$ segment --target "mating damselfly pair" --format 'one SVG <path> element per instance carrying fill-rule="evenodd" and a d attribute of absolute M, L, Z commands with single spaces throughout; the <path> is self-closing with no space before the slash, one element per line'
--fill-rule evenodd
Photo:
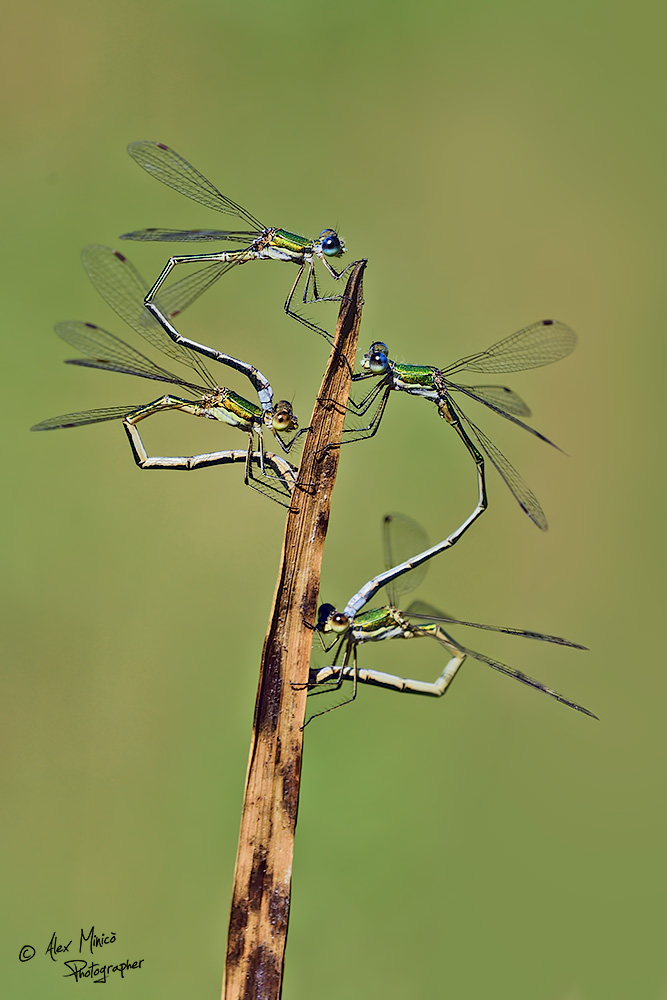
<path fill-rule="evenodd" d="M 164 242 L 236 241 L 246 244 L 242 249 L 171 257 L 153 284 L 147 284 L 125 255 L 104 246 L 90 246 L 83 253 L 84 268 L 101 296 L 149 346 L 188 371 L 177 373 L 95 324 L 70 321 L 56 325 L 56 334 L 84 355 L 67 363 L 123 373 L 176 386 L 187 395 L 166 395 L 140 405 L 107 407 L 65 414 L 36 424 L 34 430 L 54 429 L 122 419 L 136 463 L 143 469 L 172 468 L 184 470 L 244 462 L 246 484 L 289 506 L 298 474 L 290 461 L 264 449 L 264 430 L 270 431 L 283 454 L 288 455 L 303 432 L 288 400 L 274 401 L 273 386 L 255 365 L 181 335 L 173 324 L 174 319 L 223 274 L 234 267 L 255 260 L 276 259 L 295 264 L 299 270 L 284 305 L 285 312 L 332 343 L 331 334 L 292 308 L 301 284 L 303 304 L 336 300 L 341 296 L 319 295 L 316 262 L 338 281 L 348 268 L 338 272 L 329 261 L 344 254 L 346 247 L 336 232 L 327 228 L 313 241 L 280 228 L 268 228 L 226 196 L 178 154 L 160 142 L 131 143 L 129 154 L 152 176 L 206 207 L 240 219 L 248 228 L 234 231 L 202 229 L 179 230 L 151 228 L 124 234 L 124 239 Z M 352 381 L 377 380 L 363 398 L 350 399 L 343 443 L 372 438 L 378 431 L 390 396 L 395 390 L 433 401 L 440 416 L 455 429 L 477 468 L 477 504 L 461 525 L 433 547 L 410 548 L 424 541 L 413 522 L 397 516 L 385 520 L 385 532 L 399 528 L 404 541 L 386 544 L 386 571 L 363 586 L 342 612 L 323 604 L 314 627 L 319 637 L 334 635 L 332 663 L 310 672 L 313 694 L 352 682 L 351 701 L 360 682 L 412 693 L 436 695 L 444 693 L 467 656 L 478 659 L 584 713 L 593 714 L 517 670 L 461 646 L 442 628 L 443 623 L 461 624 L 582 648 L 575 644 L 546 634 L 459 621 L 414 603 L 405 612 L 398 610 L 399 579 L 415 582 L 419 566 L 454 545 L 487 508 L 484 456 L 493 464 L 525 513 L 539 528 L 546 529 L 546 519 L 538 501 L 509 461 L 462 409 L 458 398 L 464 396 L 484 406 L 553 446 L 553 442 L 524 422 L 531 412 L 518 394 L 504 385 L 465 386 L 453 379 L 463 372 L 505 373 L 543 366 L 565 357 L 576 345 L 575 333 L 563 323 L 544 319 L 487 348 L 441 368 L 391 361 L 386 342 L 374 341 Z M 248 434 L 247 450 L 229 449 L 194 456 L 148 457 L 137 427 L 140 422 L 169 409 L 218 421 Z M 431 636 L 449 651 L 451 659 L 436 682 L 413 681 L 358 668 L 357 647 L 366 641 Z M 257 397 L 257 404 L 215 381 L 203 359 L 223 364 L 248 379 Z M 390 603 L 379 609 L 362 610 L 382 586 L 388 586 Z M 204 265 L 169 285 L 168 279 L 178 264 Z"/>

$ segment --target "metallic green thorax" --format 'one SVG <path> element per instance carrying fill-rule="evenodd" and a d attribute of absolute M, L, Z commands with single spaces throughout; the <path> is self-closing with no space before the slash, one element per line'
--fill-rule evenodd
<path fill-rule="evenodd" d="M 392 365 L 393 376 L 402 383 L 430 388 L 434 388 L 434 376 L 438 369 L 432 366 L 423 366 L 403 364 L 394 362 Z"/>
<path fill-rule="evenodd" d="M 389 628 L 393 629 L 400 625 L 396 615 L 395 609 L 385 606 L 364 611 L 356 615 L 353 622 L 353 626 L 354 630 L 364 633 L 370 633 Z"/>
<path fill-rule="evenodd" d="M 205 397 L 197 405 L 202 415 L 206 416 L 210 415 L 227 423 L 249 430 L 254 426 L 261 423 L 263 414 L 261 408 L 229 389 L 220 389 L 216 392 Z"/>
<path fill-rule="evenodd" d="M 352 626 L 354 643 L 362 643 L 366 641 L 375 641 L 391 638 L 410 638 L 428 635 L 438 636 L 444 634 L 437 623 L 425 623 L 418 625 L 414 625 L 396 608 L 388 606 L 362 611 L 355 616 Z"/>
<path fill-rule="evenodd" d="M 261 408 L 231 390 L 226 389 L 224 398 L 225 408 L 237 416 L 250 420 L 261 421 L 263 412 Z"/>
<path fill-rule="evenodd" d="M 270 244 L 275 247 L 287 250 L 294 253 L 303 253 L 301 252 L 312 250 L 313 245 L 312 241 L 300 236 L 281 229 L 274 231 Z"/>

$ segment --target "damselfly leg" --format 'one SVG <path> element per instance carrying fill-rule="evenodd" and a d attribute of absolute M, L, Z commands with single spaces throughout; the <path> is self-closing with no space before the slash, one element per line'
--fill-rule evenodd
<path fill-rule="evenodd" d="M 352 265 L 338 272 L 330 261 L 346 252 L 345 244 L 334 230 L 324 229 L 316 240 L 302 237 L 283 229 L 266 227 L 246 210 L 219 192 L 215 186 L 180 155 L 162 143 L 141 141 L 130 144 L 128 151 L 134 160 L 148 173 L 185 196 L 211 209 L 241 220 L 248 228 L 239 231 L 203 230 L 178 230 L 151 228 L 123 234 L 124 239 L 165 242 L 198 242 L 227 241 L 247 243 L 242 249 L 202 254 L 171 256 L 158 278 L 145 295 L 145 304 L 160 322 L 170 320 L 177 313 L 165 311 L 167 296 L 161 297 L 162 304 L 155 299 L 174 268 L 183 263 L 208 265 L 199 273 L 200 279 L 190 280 L 186 278 L 180 293 L 180 311 L 232 267 L 259 259 L 274 259 L 295 263 L 300 270 L 285 302 L 285 312 L 332 344 L 332 337 L 328 332 L 292 308 L 292 301 L 299 285 L 305 277 L 302 299 L 304 303 L 338 300 L 341 296 L 323 296 L 319 294 L 314 261 L 319 260 L 334 280 L 339 280 Z M 312 285 L 313 297 L 307 295 Z"/>

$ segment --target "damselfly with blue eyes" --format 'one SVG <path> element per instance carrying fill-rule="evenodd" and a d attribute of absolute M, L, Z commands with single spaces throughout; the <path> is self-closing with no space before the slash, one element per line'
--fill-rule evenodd
<path fill-rule="evenodd" d="M 269 473 L 265 484 L 263 429 L 270 428 L 284 452 L 289 453 L 297 438 L 285 442 L 281 434 L 297 430 L 298 424 L 290 403 L 284 400 L 263 409 L 228 388 L 217 385 L 198 355 L 181 343 L 175 343 L 158 322 L 144 309 L 142 294 L 146 286 L 139 274 L 125 257 L 106 247 L 94 246 L 84 250 L 84 264 L 93 284 L 112 307 L 155 348 L 189 368 L 200 381 L 188 380 L 170 371 L 107 331 L 93 324 L 74 321 L 56 324 L 56 334 L 87 357 L 70 360 L 70 364 L 123 373 L 182 387 L 194 398 L 167 395 L 141 406 L 117 406 L 83 411 L 50 418 L 34 426 L 32 430 L 48 430 L 122 419 L 131 442 L 135 459 L 141 468 L 192 468 L 238 461 L 235 453 L 226 451 L 187 458 L 149 459 L 136 431 L 136 423 L 159 412 L 173 410 L 223 422 L 248 434 L 248 448 L 246 454 L 246 483 L 288 506 L 291 489 L 284 488 L 293 467 L 287 463 L 277 472 Z M 223 362 L 243 371 L 261 385 L 266 382 L 252 366 L 242 365 L 233 358 Z M 261 470 L 260 485 L 251 473 L 257 455 Z M 271 485 L 271 477 L 280 481 Z M 274 470 L 279 466 L 272 460 Z"/>
<path fill-rule="evenodd" d="M 122 239 L 167 242 L 206 242 L 231 241 L 251 244 L 242 249 L 192 255 L 172 256 L 145 298 L 146 307 L 158 318 L 163 314 L 154 298 L 175 266 L 184 263 L 206 263 L 206 267 L 186 277 L 161 295 L 162 306 L 168 310 L 165 318 L 171 318 L 193 301 L 224 273 L 233 267 L 254 260 L 274 259 L 295 263 L 300 269 L 284 304 L 287 313 L 332 343 L 333 339 L 329 333 L 292 309 L 292 300 L 304 275 L 303 303 L 340 300 L 340 296 L 323 296 L 319 294 L 314 260 L 319 259 L 330 275 L 337 281 L 353 264 L 339 272 L 329 262 L 345 253 L 345 245 L 333 229 L 324 229 L 315 241 L 282 229 L 266 227 L 246 210 L 219 192 L 214 185 L 181 156 L 164 144 L 151 141 L 138 141 L 128 145 L 128 152 L 139 165 L 158 180 L 206 207 L 241 220 L 249 227 L 241 231 L 201 230 L 182 230 L 151 228 L 123 234 Z M 177 296 L 178 306 L 170 305 L 172 293 Z M 308 297 L 312 286 L 312 298 Z"/>
<path fill-rule="evenodd" d="M 353 382 L 377 377 L 381 379 L 361 401 L 349 401 L 350 410 L 360 415 L 366 414 L 378 397 L 380 401 L 365 427 L 348 426 L 343 435 L 343 442 L 372 437 L 378 431 L 391 391 L 400 391 L 432 401 L 440 414 L 457 432 L 476 464 L 478 479 L 478 505 L 464 526 L 468 526 L 487 508 L 483 452 L 495 467 L 525 513 L 542 531 L 547 528 L 546 517 L 537 499 L 516 470 L 502 453 L 462 410 L 453 395 L 460 394 L 480 403 L 559 450 L 553 442 L 518 418 L 530 416 L 531 411 L 518 394 L 503 385 L 464 386 L 452 381 L 452 376 L 461 371 L 499 373 L 526 370 L 550 364 L 569 355 L 576 345 L 576 334 L 569 326 L 553 320 L 542 320 L 507 337 L 484 351 L 464 357 L 444 368 L 406 364 L 390 360 L 387 344 L 380 342 L 373 343 L 362 361 L 363 372 L 353 376 Z M 477 449 L 470 435 L 477 441 Z"/>
<path fill-rule="evenodd" d="M 466 658 L 470 657 L 591 717 L 598 718 L 593 713 L 522 672 L 460 644 L 444 629 L 443 625 L 465 626 L 582 649 L 586 647 L 562 638 L 529 630 L 480 624 L 445 615 L 420 601 L 414 602 L 404 611 L 398 609 L 398 595 L 412 590 L 420 583 L 427 568 L 426 561 L 442 549 L 439 545 L 429 549 L 424 531 L 410 518 L 394 514 L 383 518 L 386 572 L 371 580 L 351 599 L 342 613 L 329 603 L 321 605 L 315 627 L 325 651 L 336 650 L 328 666 L 311 668 L 308 686 L 312 695 L 339 690 L 347 680 L 353 685 L 348 698 L 320 712 L 309 713 L 309 720 L 355 699 L 359 682 L 400 692 L 439 697 L 446 692 Z M 358 668 L 357 649 L 362 643 L 408 638 L 433 637 L 451 656 L 441 674 L 431 682 L 396 676 L 378 671 Z M 388 587 L 389 605 L 364 611 L 360 610 L 382 586 Z M 392 565 L 409 548 L 424 548 L 419 555 Z M 326 637 L 334 637 L 328 645 Z"/>

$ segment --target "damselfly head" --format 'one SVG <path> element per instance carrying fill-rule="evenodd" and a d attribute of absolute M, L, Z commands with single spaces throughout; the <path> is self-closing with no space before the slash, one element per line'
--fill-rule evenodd
<path fill-rule="evenodd" d="M 286 400 L 280 400 L 275 405 L 272 415 L 272 425 L 274 430 L 279 431 L 290 431 L 298 429 L 298 421 L 293 411 L 291 403 Z"/>
<path fill-rule="evenodd" d="M 333 632 L 341 634 L 348 630 L 350 625 L 350 618 L 342 612 L 338 612 L 332 604 L 322 604 L 318 610 L 318 616 L 316 630 L 320 632 Z"/>
<path fill-rule="evenodd" d="M 388 351 L 388 346 L 382 342 L 374 342 L 367 353 L 363 357 L 361 364 L 361 368 L 374 374 L 381 374 L 385 372 L 389 366 Z"/>
<path fill-rule="evenodd" d="M 333 229 L 326 229 L 321 232 L 319 239 L 322 252 L 325 256 L 332 257 L 340 256 L 347 251 L 344 243 Z"/>

